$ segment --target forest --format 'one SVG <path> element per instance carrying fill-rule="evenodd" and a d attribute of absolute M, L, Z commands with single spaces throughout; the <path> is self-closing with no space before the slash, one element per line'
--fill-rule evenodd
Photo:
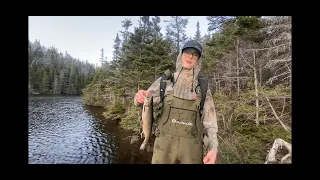
<path fill-rule="evenodd" d="M 166 27 L 160 27 L 161 18 L 157 16 L 140 16 L 139 27 L 133 27 L 133 32 L 128 31 L 132 24 L 130 19 L 122 20 L 122 29 L 114 38 L 113 60 L 106 61 L 101 48 L 101 66 L 97 67 L 72 58 L 67 52 L 63 55 L 54 48 L 47 49 L 41 46 L 39 42 L 29 43 L 29 92 L 36 92 L 54 94 L 82 94 L 83 104 L 106 108 L 103 114 L 106 119 L 119 121 L 121 126 L 137 135 L 141 132 L 140 119 L 140 108 L 134 106 L 133 101 L 136 92 L 141 89 L 145 90 L 168 69 L 174 72 L 176 58 L 184 43 L 191 39 L 197 40 L 203 45 L 202 66 L 201 75 L 206 78 L 209 84 L 217 113 L 219 130 L 218 134 L 219 142 L 217 164 L 236 164 L 291 163 L 291 142 L 292 138 L 291 129 L 292 122 L 291 109 L 291 86 L 292 82 L 291 71 L 292 49 L 291 16 L 207 16 L 209 33 L 203 34 L 200 29 L 201 24 L 197 23 L 197 30 L 193 37 L 187 37 L 186 32 L 188 18 L 181 16 L 171 16 Z M 284 147 L 280 152 L 276 155 L 278 147 Z M 165 35 L 161 33 L 161 28 L 165 28 Z"/>
<path fill-rule="evenodd" d="M 45 94 L 68 95 L 78 95 L 82 94 L 82 90 L 90 83 L 94 75 L 95 71 L 94 65 L 87 62 L 84 62 L 74 58 L 67 52 L 63 54 L 56 48 L 52 46 L 48 48 L 40 44 L 40 40 L 35 40 L 35 42 L 30 42 L 30 39 L 28 42 L 28 69 L 29 73 L 28 88 L 28 92 L 31 94 Z"/>

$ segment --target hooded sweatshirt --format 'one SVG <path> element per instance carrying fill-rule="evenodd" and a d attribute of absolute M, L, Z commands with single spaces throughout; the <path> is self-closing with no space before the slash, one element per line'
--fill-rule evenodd
<path fill-rule="evenodd" d="M 197 88 L 196 87 L 198 83 L 197 77 L 201 69 L 202 62 L 202 58 L 199 58 L 197 66 L 190 70 L 183 68 L 182 63 L 182 52 L 180 51 L 176 61 L 176 72 L 173 73 L 174 81 L 174 85 L 171 81 L 165 90 L 165 96 L 169 92 L 173 91 L 173 95 L 180 98 L 190 100 L 194 100 L 195 92 L 190 90 Z M 209 143 L 208 150 L 213 150 L 217 151 L 218 146 L 217 131 L 218 133 L 217 119 L 215 107 L 212 96 L 209 86 L 206 95 L 206 97 L 203 109 L 202 120 L 205 133 L 207 135 Z M 154 105 L 160 104 L 160 84 L 161 78 L 160 76 L 147 90 L 153 98 Z M 136 98 L 134 98 L 134 104 L 138 107 L 138 103 L 136 102 Z"/>

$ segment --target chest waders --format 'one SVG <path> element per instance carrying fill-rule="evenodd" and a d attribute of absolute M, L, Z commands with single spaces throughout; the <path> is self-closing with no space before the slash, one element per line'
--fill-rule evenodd
<path fill-rule="evenodd" d="M 157 136 L 154 143 L 154 147 L 152 160 L 152 164 L 172 164 L 176 163 L 187 164 L 203 164 L 203 146 L 202 142 L 203 136 L 203 127 L 200 116 L 199 109 L 200 100 L 185 100 L 174 96 L 171 92 L 165 96 L 163 101 L 163 105 L 162 109 L 161 116 L 158 122 L 158 129 L 156 135 Z"/>

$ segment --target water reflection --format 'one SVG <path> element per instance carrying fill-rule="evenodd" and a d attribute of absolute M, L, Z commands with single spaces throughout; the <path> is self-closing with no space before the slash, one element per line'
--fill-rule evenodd
<path fill-rule="evenodd" d="M 47 164 L 51 163 L 90 164 L 97 164 L 117 162 L 118 156 L 116 152 L 117 138 L 109 132 L 103 130 L 100 120 L 96 120 L 92 113 L 86 108 L 82 104 L 80 97 L 29 97 L 29 104 L 29 163 L 36 163 Z"/>
<path fill-rule="evenodd" d="M 107 164 L 130 163 L 150 163 L 152 154 L 139 151 L 139 146 L 142 140 L 135 144 L 131 145 L 129 140 L 122 140 L 132 133 L 123 130 L 116 121 L 105 120 L 102 116 L 103 109 L 83 105 L 80 97 L 72 97 L 50 96 L 48 97 L 29 97 L 29 141 L 28 139 L 29 151 L 28 156 L 30 164 Z"/>

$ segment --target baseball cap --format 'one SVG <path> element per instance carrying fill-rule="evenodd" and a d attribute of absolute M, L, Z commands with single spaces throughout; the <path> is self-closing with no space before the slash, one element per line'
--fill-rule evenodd
<path fill-rule="evenodd" d="M 186 43 L 185 44 L 182 49 L 182 51 L 186 48 L 193 48 L 197 50 L 198 50 L 198 51 L 201 57 L 202 51 L 202 47 L 200 43 L 198 41 L 194 40 L 191 40 Z"/>

